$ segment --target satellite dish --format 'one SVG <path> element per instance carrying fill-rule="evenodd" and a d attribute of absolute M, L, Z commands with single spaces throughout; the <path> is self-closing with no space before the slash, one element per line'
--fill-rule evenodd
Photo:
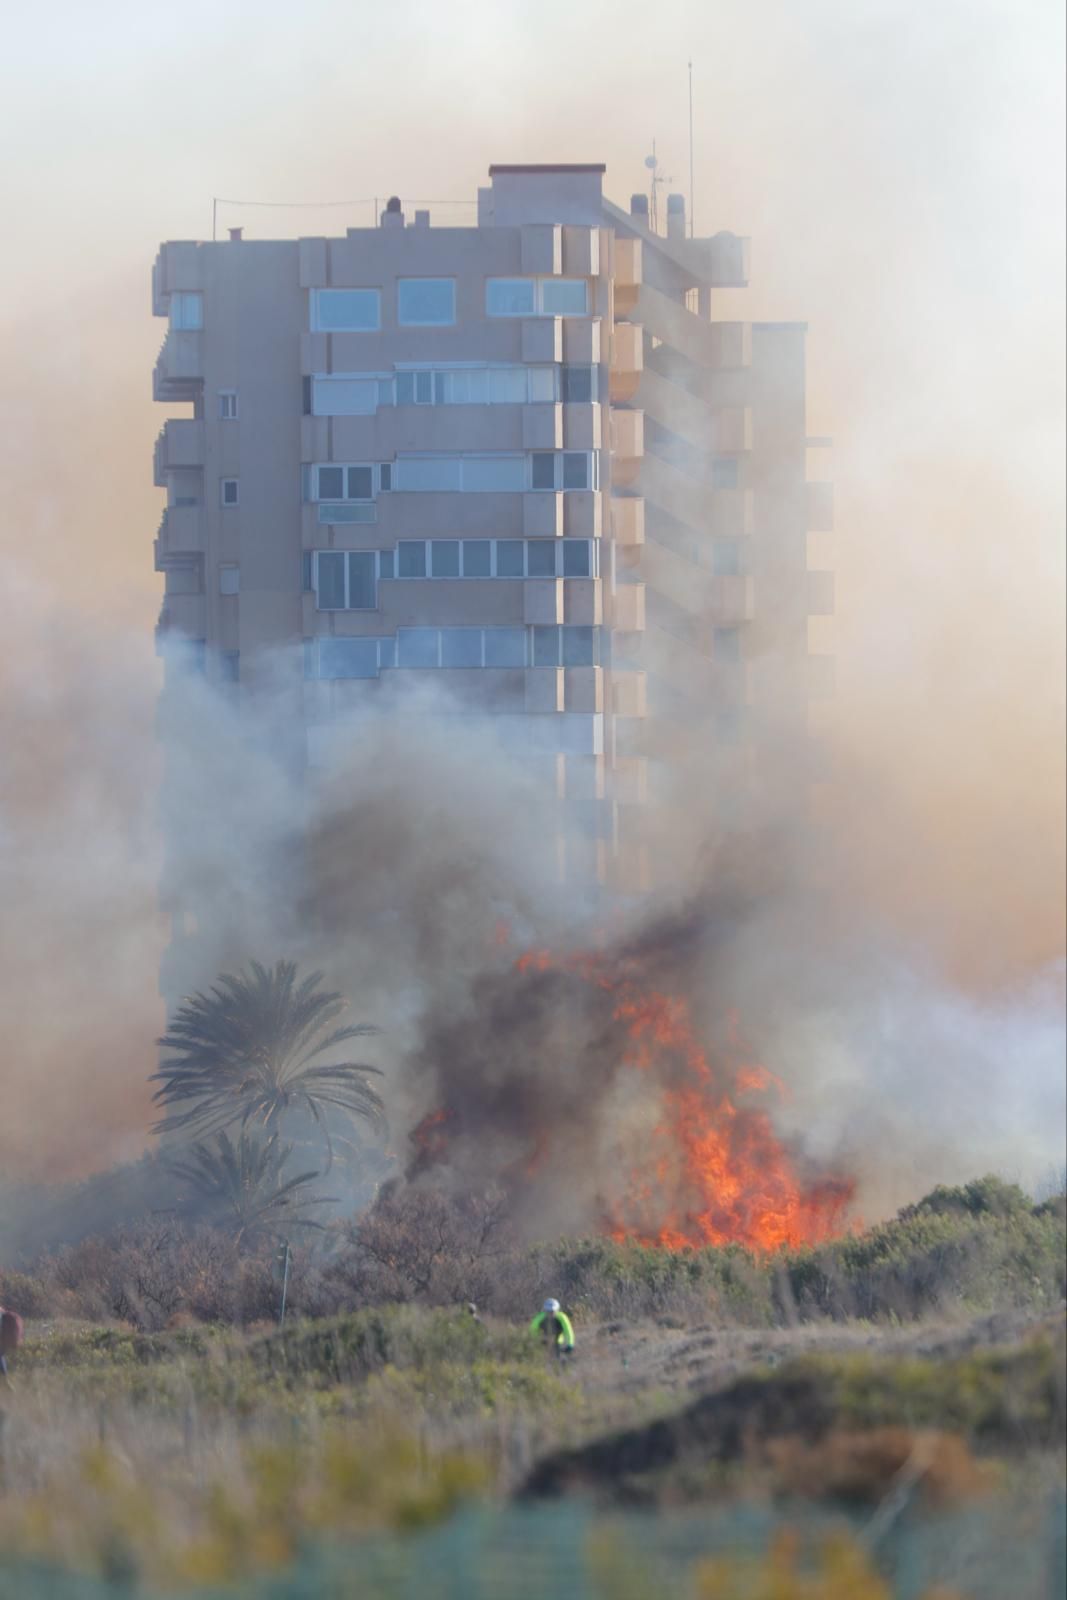
<path fill-rule="evenodd" d="M 653 170 L 658 164 L 657 159 L 653 154 L 645 158 L 644 163 L 645 167 Z"/>

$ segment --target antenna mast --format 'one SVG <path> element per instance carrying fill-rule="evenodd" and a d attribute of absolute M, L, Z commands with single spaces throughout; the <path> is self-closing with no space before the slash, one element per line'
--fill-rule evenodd
<path fill-rule="evenodd" d="M 691 239 L 694 235 L 694 194 L 693 171 L 693 83 L 692 74 L 693 66 L 691 58 L 688 64 L 688 100 L 689 122 L 689 232 Z"/>
<path fill-rule="evenodd" d="M 659 165 L 656 153 L 656 142 L 653 138 L 651 154 L 645 158 L 645 165 L 650 173 L 650 197 L 649 226 L 650 232 L 654 234 L 658 233 L 658 189 L 665 183 L 669 184 L 675 180 L 669 176 L 662 176 L 659 171 Z"/>

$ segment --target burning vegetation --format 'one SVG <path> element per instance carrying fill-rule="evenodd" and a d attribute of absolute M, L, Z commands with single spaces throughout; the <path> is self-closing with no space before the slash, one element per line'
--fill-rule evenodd
<path fill-rule="evenodd" d="M 461 1179 L 491 1176 L 513 1195 L 517 1212 L 539 1218 L 556 1209 L 561 1189 L 596 1231 L 674 1249 L 736 1243 L 760 1251 L 820 1243 L 846 1230 L 856 1182 L 848 1175 L 812 1174 L 775 1131 L 769 1101 L 786 1090 L 771 1072 L 747 1060 L 734 1023 L 715 1053 L 701 1045 L 686 998 L 653 986 L 640 955 L 585 952 L 559 958 L 541 949 L 479 980 L 471 1009 L 435 1029 L 423 1052 L 441 1091 L 441 1102 L 415 1127 L 409 1178 L 446 1169 Z"/>

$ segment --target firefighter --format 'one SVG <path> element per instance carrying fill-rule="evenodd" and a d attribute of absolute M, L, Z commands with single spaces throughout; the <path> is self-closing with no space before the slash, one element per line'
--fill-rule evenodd
<path fill-rule="evenodd" d="M 574 1353 L 575 1337 L 572 1324 L 568 1316 L 562 1311 L 559 1300 L 550 1297 L 545 1300 L 542 1310 L 531 1320 L 530 1331 L 546 1340 L 551 1340 L 557 1358 L 565 1359 Z"/>

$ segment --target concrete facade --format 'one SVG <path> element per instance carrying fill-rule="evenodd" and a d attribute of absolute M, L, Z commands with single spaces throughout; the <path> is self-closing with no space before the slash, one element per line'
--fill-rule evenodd
<path fill-rule="evenodd" d="M 191 403 L 193 415 L 166 422 L 156 444 L 155 481 L 168 495 L 155 549 L 166 587 L 159 630 L 187 641 L 196 667 L 241 698 L 265 692 L 286 702 L 296 765 L 327 760 L 342 716 L 424 676 L 542 759 L 561 806 L 581 800 L 582 842 L 561 822 L 560 871 L 620 893 L 641 892 L 655 876 L 640 821 L 661 735 L 692 720 L 729 744 L 756 735 L 760 698 L 795 705 L 802 724 L 809 677 L 807 618 L 832 610 L 832 578 L 807 571 L 806 533 L 830 525 L 829 487 L 805 482 L 804 328 L 712 320 L 715 290 L 747 283 L 748 242 L 731 234 L 688 239 L 679 197 L 670 197 L 667 236 L 651 235 L 641 196 L 625 212 L 602 197 L 603 167 L 492 167 L 473 228 L 438 227 L 390 202 L 376 228 L 349 230 L 344 238 L 163 244 L 153 270 L 153 311 L 171 322 L 153 376 L 158 401 Z"/>

